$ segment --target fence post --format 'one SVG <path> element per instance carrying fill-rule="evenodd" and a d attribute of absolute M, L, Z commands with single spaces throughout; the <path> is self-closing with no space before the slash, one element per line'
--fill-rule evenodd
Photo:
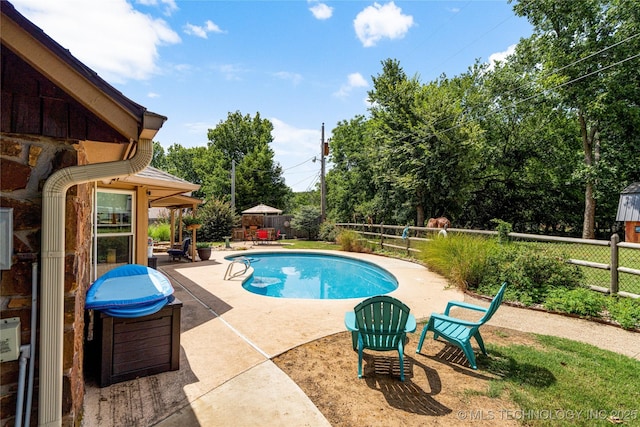
<path fill-rule="evenodd" d="M 613 295 L 617 294 L 619 290 L 619 277 L 618 273 L 619 257 L 619 251 L 618 244 L 620 239 L 618 234 L 613 234 L 610 241 L 611 249 L 611 260 L 610 265 L 611 271 L 610 294 Z"/>
<path fill-rule="evenodd" d="M 383 221 L 380 225 L 380 247 L 383 251 L 384 247 L 384 225 Z"/>
<path fill-rule="evenodd" d="M 408 257 L 410 254 L 410 249 L 409 251 L 410 245 L 410 232 L 407 233 L 406 244 L 406 251 Z"/>

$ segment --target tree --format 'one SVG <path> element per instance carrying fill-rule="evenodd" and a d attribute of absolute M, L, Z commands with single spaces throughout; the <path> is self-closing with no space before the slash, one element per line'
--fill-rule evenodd
<path fill-rule="evenodd" d="M 153 156 L 150 165 L 151 166 L 161 170 L 166 170 L 167 164 L 166 158 L 164 150 L 162 146 L 159 142 L 153 141 Z"/>
<path fill-rule="evenodd" d="M 198 215 L 203 221 L 202 226 L 198 231 L 198 240 L 207 241 L 222 241 L 225 236 L 231 236 L 232 229 L 241 221 L 235 210 L 230 206 L 229 202 L 215 198 L 209 198 L 203 206 L 198 209 Z"/>
<path fill-rule="evenodd" d="M 320 207 L 308 205 L 306 206 L 302 206 L 294 215 L 291 221 L 291 226 L 295 229 L 306 230 L 308 234 L 308 239 L 312 239 L 318 232 L 320 225 L 320 214 L 321 216 Z"/>
<path fill-rule="evenodd" d="M 474 76 L 470 74 L 451 79 L 443 77 L 426 85 L 421 85 L 416 77 L 409 79 L 396 60 L 383 61 L 383 72 L 373 79 L 375 88 L 368 93 L 371 106 L 373 134 L 379 148 L 376 170 L 378 189 L 386 201 L 393 201 L 396 222 L 407 222 L 410 212 L 418 225 L 423 225 L 426 215 L 435 216 L 459 213 L 468 195 L 470 163 L 473 158 L 479 131 L 478 126 L 468 117 L 464 104 L 464 96 L 474 81 Z"/>
<path fill-rule="evenodd" d="M 273 129 L 272 123 L 266 119 L 262 119 L 258 112 L 253 118 L 248 115 L 243 116 L 240 112 L 228 113 L 227 120 L 219 123 L 214 129 L 210 129 L 208 133 L 208 146 L 209 158 L 218 157 L 218 167 L 207 183 L 213 194 L 225 193 L 230 195 L 231 181 L 230 172 L 234 161 L 236 169 L 236 206 L 239 211 L 249 208 L 258 203 L 263 203 L 275 206 L 284 206 L 291 192 L 284 182 L 281 166 L 274 162 L 274 153 L 269 145 L 273 140 L 271 133 Z"/>
<path fill-rule="evenodd" d="M 616 135 L 616 123 L 620 123 L 626 109 L 637 110 L 640 101 L 638 87 L 638 52 L 640 48 L 640 39 L 636 36 L 640 19 L 637 2 L 625 0 L 585 0 L 576 2 L 549 0 L 521 0 L 513 7 L 516 14 L 527 18 L 534 28 L 534 35 L 520 43 L 535 52 L 535 60 L 541 70 L 540 81 L 547 92 L 558 96 L 558 107 L 572 114 L 578 125 L 583 157 L 582 167 L 574 171 L 574 175 L 584 182 L 584 212 L 582 230 L 582 238 L 594 238 L 596 226 L 596 203 L 598 198 L 607 193 L 607 186 L 616 172 L 610 160 L 625 154 Z M 638 130 L 637 112 L 633 127 Z"/>
<path fill-rule="evenodd" d="M 166 159 L 166 171 L 174 175 L 192 183 L 201 185 L 203 182 L 202 177 L 207 176 L 205 169 L 208 163 L 206 161 L 206 147 L 200 147 L 186 148 L 179 144 L 174 144 L 168 148 Z M 193 196 L 199 198 L 204 198 L 207 194 L 201 189 L 193 192 Z"/>
<path fill-rule="evenodd" d="M 347 121 L 341 121 L 332 132 L 330 157 L 333 167 L 326 176 L 327 193 L 328 217 L 335 221 L 362 221 L 369 217 L 376 222 L 383 219 L 383 208 L 376 196 L 377 192 L 374 176 L 376 157 L 374 143 L 370 134 L 370 123 L 361 115 Z"/>
<path fill-rule="evenodd" d="M 477 93 L 472 97 L 467 97 L 467 106 L 474 111 L 474 119 L 482 129 L 481 147 L 477 152 L 470 174 L 473 184 L 472 194 L 463 211 L 460 222 L 468 226 L 491 228 L 492 218 L 499 218 L 512 223 L 517 231 L 538 231 L 540 224 L 554 230 L 560 227 L 577 228 L 575 212 L 580 212 L 578 186 L 571 177 L 576 164 L 579 160 L 575 154 L 580 146 L 574 132 L 575 126 L 566 111 L 557 109 L 557 103 L 553 97 L 539 97 L 538 70 L 528 59 L 520 57 L 528 53 L 518 51 L 505 62 L 495 65 L 491 70 L 485 65 L 481 67 L 476 85 Z"/>

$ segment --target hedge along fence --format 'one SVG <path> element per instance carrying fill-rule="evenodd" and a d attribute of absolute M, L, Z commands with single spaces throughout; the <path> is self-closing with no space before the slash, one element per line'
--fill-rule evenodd
<path fill-rule="evenodd" d="M 556 253 L 570 256 L 567 262 L 579 266 L 585 275 L 585 285 L 596 291 L 640 299 L 640 244 L 634 243 L 620 242 L 617 234 L 612 235 L 610 240 L 581 239 L 519 233 L 512 232 L 508 234 L 510 239 L 537 245 L 544 245 L 544 249 Z M 409 226 L 407 238 L 402 239 L 402 233 L 406 226 L 378 224 L 337 223 L 337 227 L 354 230 L 363 236 L 364 240 L 383 249 L 405 251 L 407 255 L 412 257 L 421 252 L 415 244 L 428 242 L 438 235 L 443 229 Z M 471 234 L 491 237 L 499 235 L 497 231 L 447 228 L 446 234 Z"/>

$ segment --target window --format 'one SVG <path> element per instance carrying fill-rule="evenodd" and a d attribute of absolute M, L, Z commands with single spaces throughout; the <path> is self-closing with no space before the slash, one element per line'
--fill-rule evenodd
<path fill-rule="evenodd" d="M 110 270 L 121 265 L 133 263 L 134 251 L 134 232 L 135 228 L 134 219 L 134 193 L 130 191 L 123 191 L 98 189 L 96 193 L 94 215 L 94 248 L 93 252 L 94 280 Z"/>

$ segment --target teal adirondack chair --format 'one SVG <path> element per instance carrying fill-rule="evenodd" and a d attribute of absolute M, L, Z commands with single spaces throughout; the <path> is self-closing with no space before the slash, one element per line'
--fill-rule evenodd
<path fill-rule="evenodd" d="M 434 331 L 434 340 L 441 336 L 447 341 L 461 348 L 473 369 L 477 369 L 475 355 L 471 345 L 471 337 L 475 338 L 483 354 L 487 355 L 479 328 L 492 317 L 502 302 L 507 283 L 504 282 L 488 308 L 478 306 L 462 302 L 450 301 L 447 305 L 444 314 L 432 313 L 428 323 L 424 328 L 421 334 L 417 348 L 416 353 L 420 353 L 426 335 L 428 331 Z M 449 316 L 449 310 L 456 306 L 485 313 L 480 320 L 474 322 L 462 320 Z"/>
<path fill-rule="evenodd" d="M 379 351 L 398 351 L 400 363 L 400 379 L 404 382 L 404 346 L 406 338 L 406 333 L 416 331 L 416 321 L 414 316 L 409 313 L 410 309 L 404 303 L 390 296 L 374 296 L 363 301 L 356 305 L 353 312 L 346 312 L 345 317 L 345 327 L 352 332 L 353 342 L 353 348 L 358 350 L 358 377 L 362 379 L 362 366 L 363 350 L 367 349 Z"/>

